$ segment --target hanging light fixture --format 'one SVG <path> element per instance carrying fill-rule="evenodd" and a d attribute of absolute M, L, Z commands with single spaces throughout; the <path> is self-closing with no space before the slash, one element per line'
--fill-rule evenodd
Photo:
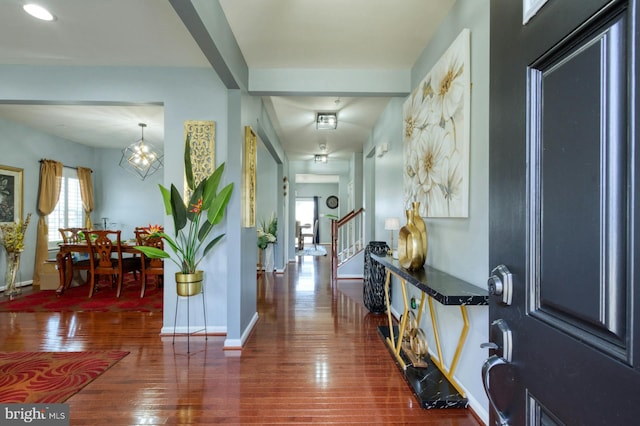
<path fill-rule="evenodd" d="M 119 164 L 121 167 L 137 175 L 143 180 L 157 171 L 163 166 L 163 152 L 144 140 L 144 133 L 145 123 L 138 123 L 141 128 L 141 139 L 122 150 L 122 157 Z"/>

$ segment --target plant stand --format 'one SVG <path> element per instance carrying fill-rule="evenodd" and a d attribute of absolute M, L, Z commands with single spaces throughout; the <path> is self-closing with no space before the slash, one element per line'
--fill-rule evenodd
<path fill-rule="evenodd" d="M 176 295 L 176 305 L 174 317 L 174 326 L 173 339 L 172 344 L 175 345 L 176 328 L 177 318 L 177 314 L 180 300 L 186 299 L 187 305 L 187 353 L 190 353 L 190 337 L 191 335 L 204 330 L 205 334 L 205 340 L 208 340 L 207 332 L 206 317 L 206 307 L 205 300 L 204 287 L 199 294 L 190 296 L 182 296 Z M 191 332 L 189 323 L 190 319 L 190 298 L 200 295 L 202 299 L 203 313 L 204 325 L 204 329 L 198 330 Z"/>

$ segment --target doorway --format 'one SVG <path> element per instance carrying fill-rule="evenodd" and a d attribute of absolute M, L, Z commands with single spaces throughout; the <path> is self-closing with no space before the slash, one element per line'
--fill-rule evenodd
<path fill-rule="evenodd" d="M 317 213 L 316 200 L 309 198 L 296 198 L 295 217 L 296 222 L 300 224 L 301 229 L 301 233 L 305 233 L 307 234 L 312 232 L 314 222 L 317 218 L 316 211 Z M 304 241 L 297 243 L 299 247 L 304 247 Z"/>

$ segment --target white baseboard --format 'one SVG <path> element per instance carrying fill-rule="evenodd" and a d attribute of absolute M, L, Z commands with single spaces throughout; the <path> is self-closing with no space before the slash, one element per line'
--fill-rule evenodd
<path fill-rule="evenodd" d="M 240 339 L 227 339 L 225 340 L 223 349 L 230 350 L 237 350 L 241 349 L 248 338 L 259 318 L 257 311 L 252 318 L 249 324 L 245 329 Z"/>

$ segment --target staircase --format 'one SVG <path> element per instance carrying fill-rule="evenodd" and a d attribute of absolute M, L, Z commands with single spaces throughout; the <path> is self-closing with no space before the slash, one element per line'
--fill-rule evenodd
<path fill-rule="evenodd" d="M 362 278 L 364 261 L 364 207 L 356 211 L 352 211 L 340 219 L 331 220 L 331 254 L 332 280 L 343 278 Z"/>

